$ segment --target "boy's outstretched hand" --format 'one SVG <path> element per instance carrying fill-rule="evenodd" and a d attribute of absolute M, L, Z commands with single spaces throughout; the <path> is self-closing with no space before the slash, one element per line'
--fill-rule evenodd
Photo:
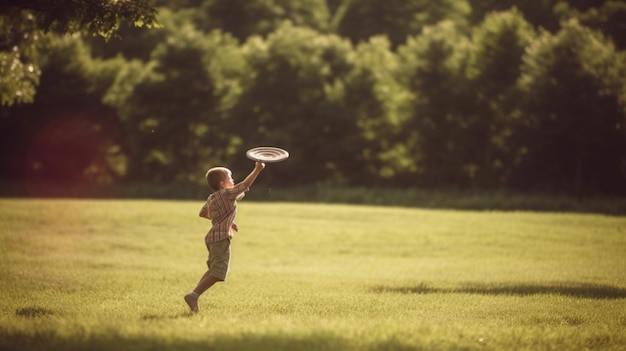
<path fill-rule="evenodd" d="M 262 171 L 265 167 L 265 163 L 261 162 L 257 162 L 259 161 L 255 162 L 255 169 L 259 171 Z"/>

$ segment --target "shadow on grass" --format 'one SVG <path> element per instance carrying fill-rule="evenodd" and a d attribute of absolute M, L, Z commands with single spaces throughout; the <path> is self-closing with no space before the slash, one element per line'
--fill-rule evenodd
<path fill-rule="evenodd" d="M 234 336 L 216 335 L 209 333 L 204 338 L 191 340 L 182 335 L 173 339 L 147 336 L 134 336 L 122 335 L 112 332 L 107 335 L 93 335 L 61 336 L 53 331 L 48 332 L 30 333 L 24 332 L 20 333 L 10 332 L 0 329 L 0 350 L 18 350 L 22 351 L 39 350 L 73 350 L 106 351 L 110 350 L 121 351 L 147 351 L 151 350 L 168 351 L 209 351 L 213 350 L 228 351 L 257 351 L 261 350 L 284 351 L 354 350 L 370 350 L 419 351 L 428 349 L 425 345 L 411 344 L 399 339 L 373 341 L 369 343 L 356 342 L 338 335 L 326 333 L 313 333 L 305 335 L 296 335 L 285 333 L 266 335 L 256 335 L 250 334 Z"/>
<path fill-rule="evenodd" d="M 36 306 L 32 306 L 30 307 L 25 307 L 17 309 L 15 313 L 17 317 L 28 318 L 36 318 L 55 315 L 55 312 L 49 309 Z"/>
<path fill-rule="evenodd" d="M 120 325 L 120 331 L 113 328 L 104 329 L 102 333 L 93 330 L 86 333 L 86 329 L 78 328 L 75 334 L 49 329 L 38 329 L 20 330 L 16 328 L 5 329 L 0 324 L 0 350 L 18 350 L 22 351 L 41 350 L 94 351 L 157 351 L 209 351 L 213 350 L 228 351 L 256 351 L 261 350 L 284 351 L 354 350 L 375 351 L 420 351 L 429 349 L 426 345 L 412 344 L 396 338 L 366 342 L 356 342 L 352 339 L 328 332 L 315 332 L 294 335 L 288 332 L 257 335 L 252 333 L 228 335 L 207 331 L 206 336 L 197 337 L 189 337 L 182 334 L 174 336 L 146 335 L 128 335 Z M 194 317 L 191 312 L 166 314 L 146 314 L 139 317 L 143 321 L 152 321 L 174 323 L 176 319 Z M 54 311 L 38 307 L 26 307 L 16 310 L 16 316 L 24 318 L 38 318 L 56 315 Z"/>
<path fill-rule="evenodd" d="M 458 287 L 448 288 L 440 288 L 421 283 L 415 286 L 394 287 L 378 286 L 372 288 L 372 292 L 379 293 L 422 294 L 432 294 L 436 293 L 453 294 L 503 295 L 520 296 L 525 296 L 542 294 L 551 295 L 558 295 L 570 297 L 593 299 L 619 299 L 626 298 L 626 289 L 610 285 L 579 283 L 558 282 L 554 283 L 496 283 L 492 284 L 470 283 L 464 284 Z"/>
<path fill-rule="evenodd" d="M 181 318 L 187 318 L 192 317 L 195 315 L 191 312 L 183 312 L 181 313 L 169 314 L 165 315 L 153 314 L 146 314 L 141 316 L 141 319 L 147 321 L 154 320 L 152 321 L 169 320 L 173 320 Z"/>

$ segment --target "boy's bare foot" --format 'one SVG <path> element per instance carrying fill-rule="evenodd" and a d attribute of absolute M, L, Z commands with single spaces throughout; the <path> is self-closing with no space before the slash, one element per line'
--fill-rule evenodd
<path fill-rule="evenodd" d="M 186 302 L 193 313 L 197 313 L 199 309 L 198 308 L 198 298 L 194 296 L 191 293 L 184 296 L 185 303 Z"/>

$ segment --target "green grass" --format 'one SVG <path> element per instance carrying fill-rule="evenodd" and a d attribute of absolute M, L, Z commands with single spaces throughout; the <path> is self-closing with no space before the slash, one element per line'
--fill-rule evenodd
<path fill-rule="evenodd" d="M 468 350 L 623 350 L 626 346 L 626 218 L 593 214 L 471 211 L 337 205 L 240 202 L 238 220 L 241 230 L 233 242 L 233 264 L 227 282 L 214 286 L 200 301 L 200 314 L 189 314 L 181 297 L 193 287 L 205 269 L 206 251 L 202 239 L 210 223 L 196 216 L 202 201 L 0 199 L 0 350 Z"/>

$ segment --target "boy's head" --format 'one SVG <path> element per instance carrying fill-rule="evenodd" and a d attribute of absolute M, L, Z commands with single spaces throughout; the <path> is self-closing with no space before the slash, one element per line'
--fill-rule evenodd
<path fill-rule="evenodd" d="M 222 167 L 215 167 L 208 170 L 206 174 L 206 179 L 208 184 L 212 190 L 217 191 L 221 189 L 228 188 L 232 188 L 234 185 L 232 177 L 232 172 L 228 168 Z"/>

